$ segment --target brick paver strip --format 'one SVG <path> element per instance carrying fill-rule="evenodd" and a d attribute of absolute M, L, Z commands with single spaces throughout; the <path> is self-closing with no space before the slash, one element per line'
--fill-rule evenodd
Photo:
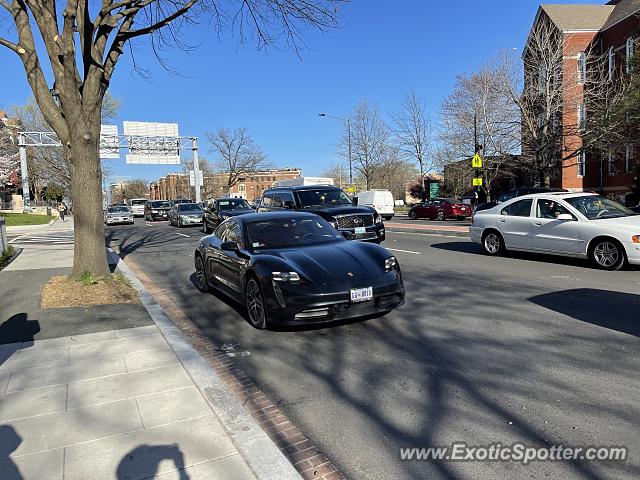
<path fill-rule="evenodd" d="M 432 225 L 403 224 L 399 223 L 384 223 L 385 227 L 392 228 L 402 229 L 419 230 L 429 230 L 446 231 L 450 231 L 468 233 L 470 228 L 466 226 Z"/>
<path fill-rule="evenodd" d="M 224 382 L 243 403 L 261 427 L 306 480 L 342 480 L 346 478 L 335 466 L 288 418 L 264 393 L 226 354 L 215 342 L 206 336 L 200 329 L 168 295 L 151 280 L 131 257 L 127 257 L 126 262 L 129 267 L 148 291 L 200 354 L 205 359 Z"/>

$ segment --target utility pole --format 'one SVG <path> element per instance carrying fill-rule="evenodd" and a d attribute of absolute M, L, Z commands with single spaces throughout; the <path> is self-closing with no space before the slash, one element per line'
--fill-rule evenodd
<path fill-rule="evenodd" d="M 26 153 L 25 140 L 23 135 L 19 133 L 19 148 L 20 164 L 22 184 L 23 196 L 23 211 L 30 213 L 31 211 L 30 188 L 29 183 L 28 172 L 27 157 Z"/>
<path fill-rule="evenodd" d="M 483 146 L 479 144 L 477 126 L 477 115 L 474 111 L 474 156 L 479 155 L 483 148 Z M 474 178 L 479 178 L 482 174 L 481 169 L 477 168 L 474 168 L 473 175 Z M 474 186 L 475 193 L 476 207 L 479 200 L 479 192 L 480 188 L 478 186 Z"/>
<path fill-rule="evenodd" d="M 201 200 L 200 171 L 199 164 L 198 151 L 198 147 L 197 138 L 192 138 L 193 162 L 194 175 L 195 193 L 195 202 L 200 204 Z"/>
<path fill-rule="evenodd" d="M 353 187 L 353 183 L 352 160 L 352 149 L 351 134 L 351 130 L 350 117 L 347 117 L 348 133 L 348 145 L 349 167 L 349 179 L 350 187 Z"/>

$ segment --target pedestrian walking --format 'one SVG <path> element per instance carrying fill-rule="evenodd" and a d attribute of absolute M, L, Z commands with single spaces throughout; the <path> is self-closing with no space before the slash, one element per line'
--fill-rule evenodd
<path fill-rule="evenodd" d="M 66 207 L 64 203 L 62 202 L 60 202 L 57 208 L 60 217 L 63 222 L 65 221 L 65 215 Z"/>

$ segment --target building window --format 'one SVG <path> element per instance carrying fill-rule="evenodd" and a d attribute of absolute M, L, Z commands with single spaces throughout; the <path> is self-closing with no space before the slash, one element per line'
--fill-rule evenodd
<path fill-rule="evenodd" d="M 614 76 L 615 64 L 615 51 L 613 47 L 610 47 L 608 57 L 608 74 L 609 80 L 612 80 Z"/>
<path fill-rule="evenodd" d="M 246 185 L 244 184 L 240 184 L 238 190 L 240 192 L 245 192 L 246 190 Z"/>
<path fill-rule="evenodd" d="M 586 168 L 586 154 L 585 152 L 581 152 L 578 158 L 577 169 L 577 176 L 582 178 L 585 174 Z"/>
<path fill-rule="evenodd" d="M 546 121 L 546 117 L 545 112 L 540 112 L 538 116 L 538 127 L 541 129 L 543 129 L 545 125 Z"/>
<path fill-rule="evenodd" d="M 538 72 L 539 76 L 538 81 L 538 86 L 539 90 L 541 93 L 545 93 L 547 88 L 547 78 L 548 70 L 546 64 L 542 63 L 539 67 L 539 71 Z"/>
<path fill-rule="evenodd" d="M 633 164 L 634 150 L 633 145 L 628 145 L 626 146 L 625 157 L 625 169 L 627 173 L 628 173 L 632 172 L 633 168 Z"/>
<path fill-rule="evenodd" d="M 631 73 L 631 60 L 633 56 L 634 52 L 634 39 L 631 37 L 629 37 L 626 42 L 626 73 Z"/>
<path fill-rule="evenodd" d="M 584 104 L 582 104 L 578 106 L 577 115 L 577 120 L 578 128 L 580 131 L 584 131 L 586 127 L 586 108 Z"/>
<path fill-rule="evenodd" d="M 585 82 L 586 74 L 586 57 L 584 52 L 580 52 L 579 54 L 578 52 L 577 63 L 577 70 L 578 68 L 577 77 L 577 82 L 579 83 L 583 83 Z"/>
<path fill-rule="evenodd" d="M 614 157 L 612 152 L 608 152 L 608 175 L 615 175 L 615 168 Z"/>

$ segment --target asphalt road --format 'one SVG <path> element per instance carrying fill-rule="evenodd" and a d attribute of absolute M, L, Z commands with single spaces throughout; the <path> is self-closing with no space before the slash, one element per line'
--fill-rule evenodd
<path fill-rule="evenodd" d="M 256 331 L 245 321 L 241 308 L 218 294 L 200 294 L 192 284 L 194 246 L 202 234 L 198 229 L 177 229 L 161 223 L 148 226 L 138 219 L 135 226 L 108 227 L 108 241 L 133 258 L 158 285 L 170 291 L 173 298 L 210 338 L 233 349 L 236 361 L 281 407 L 350 479 L 640 478 L 640 322 L 640 271 L 602 272 L 581 261 L 519 254 L 503 258 L 489 258 L 468 239 L 390 232 L 384 246 L 393 250 L 403 269 L 407 292 L 407 304 L 385 317 L 315 329 L 280 331 Z M 471 445 L 524 443 L 534 445 L 623 445 L 629 447 L 630 459 L 626 464 L 588 463 L 576 461 L 536 463 L 525 466 L 518 463 L 433 461 L 400 462 L 398 448 L 410 446 L 425 447 L 448 445 L 459 440 Z"/>

